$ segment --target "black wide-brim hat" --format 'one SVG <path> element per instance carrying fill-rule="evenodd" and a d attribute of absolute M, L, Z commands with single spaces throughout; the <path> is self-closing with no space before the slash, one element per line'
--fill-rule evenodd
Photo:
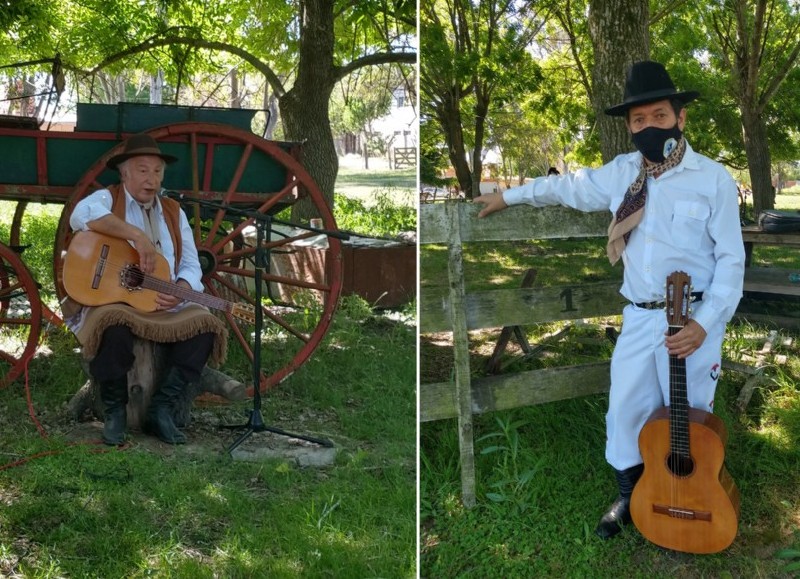
<path fill-rule="evenodd" d="M 175 162 L 178 158 L 161 152 L 155 139 L 151 136 L 147 134 L 138 134 L 130 137 L 124 144 L 123 152 L 113 156 L 106 162 L 106 166 L 111 169 L 117 170 L 119 164 L 131 158 L 138 156 L 158 156 L 168 164 Z"/>
<path fill-rule="evenodd" d="M 623 102 L 615 106 L 605 109 L 605 113 L 610 116 L 624 116 L 631 107 L 667 99 L 669 100 L 676 99 L 686 104 L 699 97 L 700 93 L 696 91 L 678 91 L 665 68 L 662 64 L 651 61 L 641 61 L 633 64 L 629 69 L 625 84 L 624 98 Z"/>

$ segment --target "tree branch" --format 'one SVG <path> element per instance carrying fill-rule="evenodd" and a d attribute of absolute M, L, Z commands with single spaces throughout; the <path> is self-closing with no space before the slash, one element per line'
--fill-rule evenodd
<path fill-rule="evenodd" d="M 590 77 L 581 60 L 578 48 L 578 39 L 576 34 L 572 17 L 572 13 L 571 0 L 567 0 L 566 5 L 563 10 L 556 9 L 554 13 L 557 19 L 568 36 L 569 40 L 569 48 L 578 71 L 579 76 L 588 96 L 590 102 L 593 102 L 593 86 Z"/>
<path fill-rule="evenodd" d="M 791 52 L 782 65 L 771 78 L 769 83 L 762 95 L 760 99 L 765 105 L 772 99 L 780 86 L 786 78 L 791 70 L 796 64 L 800 56 L 800 43 L 797 43 L 794 47 Z"/>
<path fill-rule="evenodd" d="M 244 49 L 224 42 L 212 41 L 194 37 L 178 36 L 166 36 L 162 38 L 152 37 L 137 45 L 132 46 L 124 50 L 107 57 L 92 69 L 88 74 L 93 74 L 110 65 L 133 55 L 147 52 L 155 48 L 172 45 L 186 45 L 191 47 L 222 51 L 238 56 L 248 63 L 265 76 L 273 91 L 279 97 L 285 94 L 286 90 L 281 81 L 272 69 L 265 63 Z"/>
<path fill-rule="evenodd" d="M 688 2 L 688 0 L 672 0 L 671 2 L 667 2 L 659 11 L 650 18 L 649 25 L 651 27 L 663 18 L 670 14 L 677 12 L 680 7 Z"/>
<path fill-rule="evenodd" d="M 403 63 L 414 64 L 418 61 L 416 52 L 384 52 L 371 54 L 354 60 L 347 64 L 336 68 L 333 79 L 334 81 L 338 81 L 344 78 L 356 70 L 368 66 L 383 64 Z"/>

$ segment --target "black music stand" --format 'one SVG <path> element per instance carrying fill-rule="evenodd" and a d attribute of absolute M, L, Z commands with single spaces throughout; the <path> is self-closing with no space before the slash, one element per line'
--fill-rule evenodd
<path fill-rule="evenodd" d="M 284 224 L 342 239 L 349 239 L 349 235 L 334 231 L 320 229 L 279 221 L 266 214 L 199 199 L 189 198 L 177 192 L 162 190 L 161 195 L 190 203 L 195 203 L 253 219 L 256 230 L 256 247 L 254 268 L 255 302 L 255 332 L 253 352 L 253 407 L 249 413 L 248 421 L 241 425 L 223 425 L 222 428 L 245 431 L 226 449 L 229 455 L 252 434 L 266 431 L 283 436 L 308 441 L 331 449 L 335 445 L 328 440 L 288 432 L 265 424 L 261 411 L 262 402 L 260 390 L 261 368 L 261 337 L 263 325 L 263 313 L 261 303 L 262 274 L 269 261 L 269 249 L 263 247 L 265 231 L 270 232 L 272 222 Z"/>
<path fill-rule="evenodd" d="M 254 387 L 253 406 L 249 413 L 248 421 L 243 425 L 227 425 L 222 428 L 239 429 L 245 430 L 228 448 L 226 452 L 231 453 L 245 440 L 254 433 L 267 431 L 273 433 L 314 443 L 329 448 L 334 446 L 331 441 L 287 432 L 281 429 L 266 425 L 261 414 L 261 396 L 260 391 L 261 365 L 260 361 L 261 345 L 261 336 L 263 324 L 263 313 L 261 305 L 261 299 L 262 273 L 268 261 L 269 250 L 263 247 L 264 230 L 269 230 L 272 220 L 271 216 L 257 213 L 259 217 L 254 219 L 256 230 L 256 247 L 254 268 L 255 276 L 255 334 L 253 352 L 253 383 Z"/>

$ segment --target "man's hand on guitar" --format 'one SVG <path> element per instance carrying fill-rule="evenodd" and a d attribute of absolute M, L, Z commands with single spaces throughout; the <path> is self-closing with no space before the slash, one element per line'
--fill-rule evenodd
<path fill-rule="evenodd" d="M 133 240 L 135 248 L 139 255 L 139 268 L 146 274 L 152 274 L 155 270 L 158 253 L 156 247 L 143 233 L 142 235 Z"/>
<path fill-rule="evenodd" d="M 162 293 L 158 293 L 155 299 L 157 310 L 169 310 L 186 301 L 177 296 Z M 175 284 L 178 286 L 190 289 L 192 288 L 185 280 L 181 279 Z"/>
<path fill-rule="evenodd" d="M 670 355 L 675 355 L 679 358 L 684 359 L 700 348 L 704 341 L 707 334 L 704 328 L 698 322 L 690 319 L 681 330 L 671 336 L 667 335 L 665 342 L 667 348 Z"/>

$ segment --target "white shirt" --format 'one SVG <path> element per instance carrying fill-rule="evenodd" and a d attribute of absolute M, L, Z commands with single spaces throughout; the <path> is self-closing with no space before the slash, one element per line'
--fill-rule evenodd
<path fill-rule="evenodd" d="M 620 293 L 633 303 L 664 300 L 666 277 L 674 271 L 684 271 L 691 276 L 693 291 L 703 291 L 703 300 L 693 305 L 692 317 L 706 329 L 713 323 L 727 323 L 733 315 L 742 295 L 745 256 L 738 211 L 738 194 L 735 182 L 723 166 L 695 152 L 688 145 L 681 164 L 656 178 L 648 177 L 646 206 L 642 220 L 632 233 L 623 255 L 624 277 Z M 503 192 L 503 200 L 509 205 L 524 203 L 539 207 L 558 204 L 584 211 L 610 210 L 609 222 L 614 216 L 628 187 L 638 175 L 641 159 L 640 152 L 620 155 L 599 169 L 582 169 L 573 174 L 541 178 Z"/>
<path fill-rule="evenodd" d="M 180 211 L 180 222 L 182 246 L 181 259 L 176 276 L 175 269 L 175 252 L 173 244 L 162 209 L 160 200 L 157 196 L 154 208 L 157 212 L 161 245 L 160 252 L 169 264 L 169 269 L 172 280 L 183 279 L 189 283 L 194 290 L 203 292 L 202 273 L 193 236 L 193 232 L 183 211 Z M 87 223 L 103 217 L 111 213 L 113 198 L 109 189 L 101 189 L 82 199 L 76 206 L 70 217 L 70 226 L 76 231 L 89 229 Z M 126 201 L 126 221 L 144 231 L 144 225 L 142 211 L 139 204 L 125 189 Z"/>

